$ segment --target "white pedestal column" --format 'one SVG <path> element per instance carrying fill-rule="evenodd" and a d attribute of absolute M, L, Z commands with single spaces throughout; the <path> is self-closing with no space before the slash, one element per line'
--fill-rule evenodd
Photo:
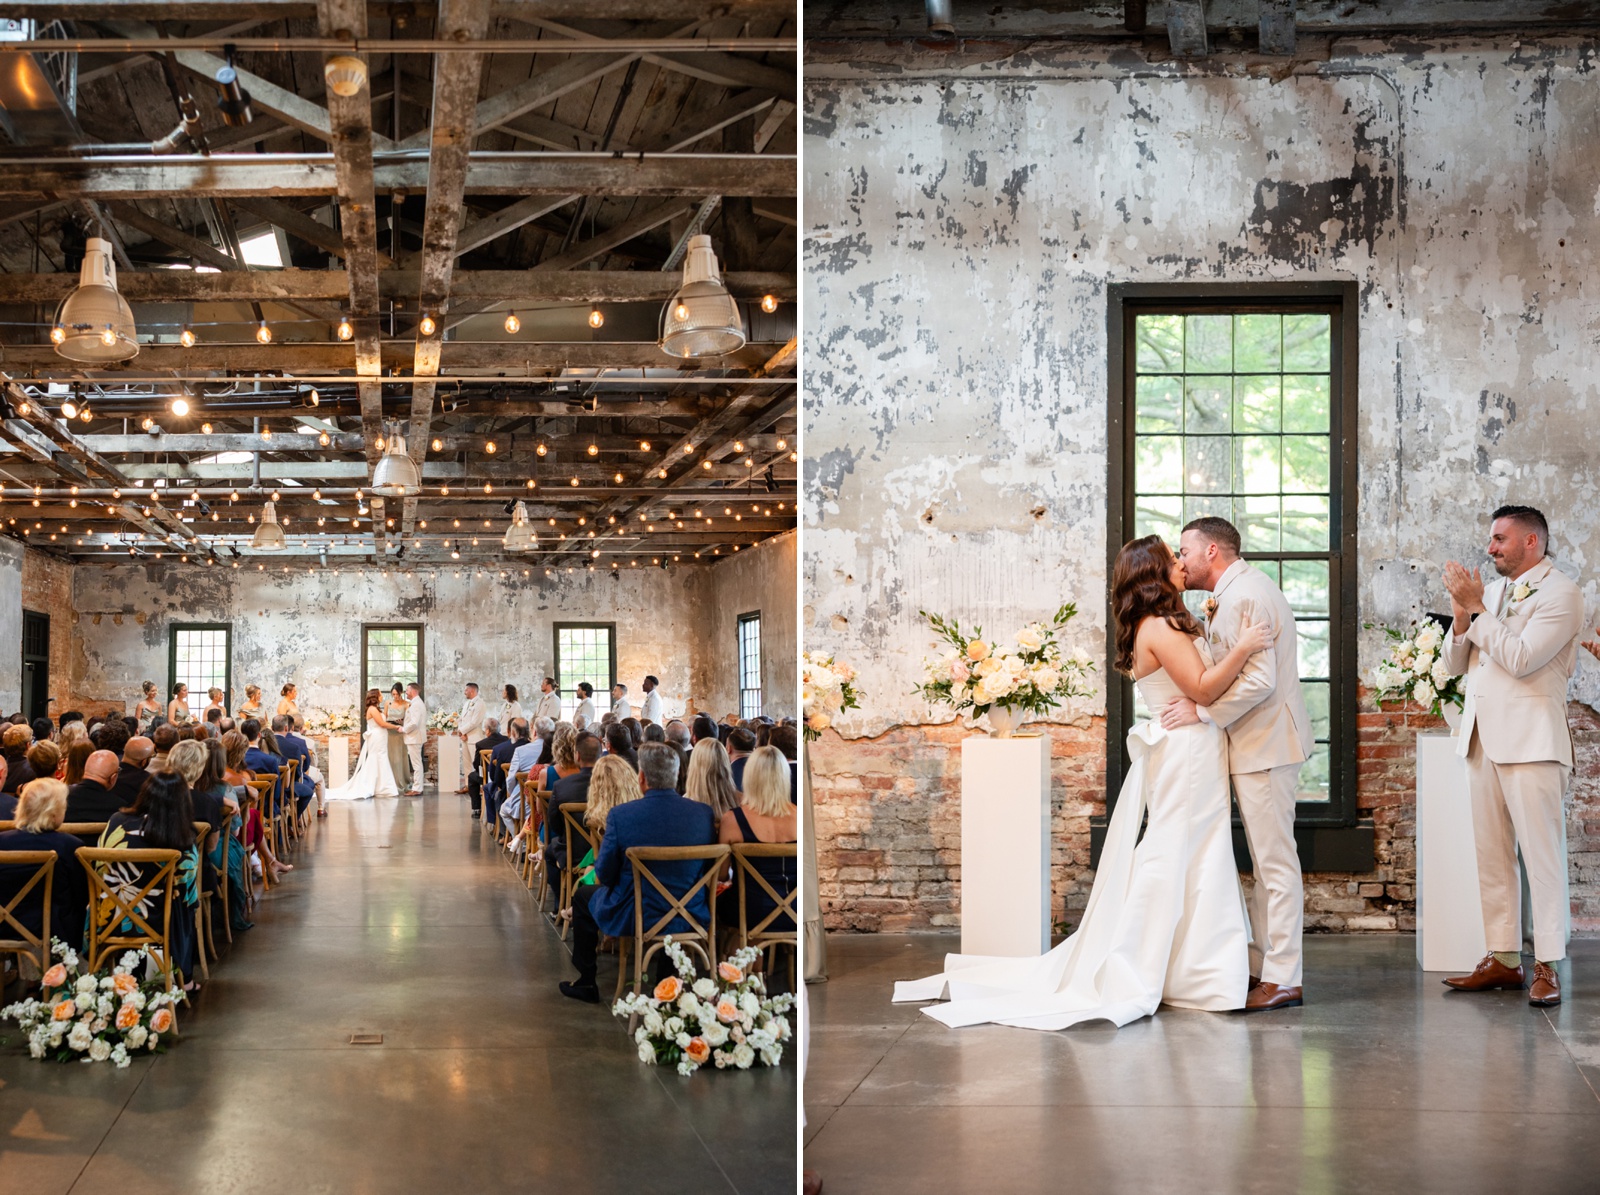
<path fill-rule="evenodd" d="M 962 743 L 961 954 L 1032 957 L 1046 952 L 1050 944 L 1050 740 L 1042 735 L 1012 738 L 970 737 Z"/>
<path fill-rule="evenodd" d="M 453 794 L 462 782 L 462 757 L 463 741 L 451 732 L 444 732 L 435 737 L 438 755 L 438 787 L 441 794 Z"/>
<path fill-rule="evenodd" d="M 1475 850 L 1475 839 L 1465 762 L 1455 754 L 1458 738 L 1437 732 L 1418 732 L 1416 759 L 1416 837 L 1417 959 L 1423 971 L 1470 973 L 1486 952 Z"/>
<path fill-rule="evenodd" d="M 330 736 L 328 743 L 328 766 L 326 780 L 327 787 L 332 788 L 343 787 L 349 780 L 349 738 L 342 736 Z"/>

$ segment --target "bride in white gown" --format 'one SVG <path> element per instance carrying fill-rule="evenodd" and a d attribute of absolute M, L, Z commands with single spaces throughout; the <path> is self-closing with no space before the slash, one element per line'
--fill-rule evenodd
<path fill-rule="evenodd" d="M 1012 958 L 948 955 L 944 974 L 896 984 L 895 1001 L 951 1000 L 922 1011 L 951 1027 L 985 1022 L 1051 1031 L 1089 1020 L 1108 1020 L 1120 1026 L 1155 1012 L 1160 1003 L 1215 1012 L 1243 1008 L 1247 994 L 1249 925 L 1232 850 L 1227 741 L 1223 732 L 1207 721 L 1168 732 L 1155 720 L 1135 724 L 1127 740 L 1132 761 L 1115 807 L 1088 903 L 1077 932 L 1042 957 Z M 1181 569 L 1167 545 L 1153 535 L 1125 544 L 1113 568 L 1113 608 L 1117 622 L 1118 669 L 1133 675 L 1147 709 L 1158 710 L 1180 695 L 1206 706 L 1227 691 L 1249 656 L 1270 644 L 1267 626 L 1247 627 L 1237 646 L 1215 665 L 1200 626 L 1183 606 Z"/>
<path fill-rule="evenodd" d="M 389 760 L 388 740 L 390 734 L 398 729 L 385 720 L 381 708 L 381 694 L 376 688 L 367 693 L 365 715 L 367 726 L 356 768 L 345 785 L 325 791 L 326 801 L 362 800 L 377 797 L 396 797 L 400 793 Z"/>

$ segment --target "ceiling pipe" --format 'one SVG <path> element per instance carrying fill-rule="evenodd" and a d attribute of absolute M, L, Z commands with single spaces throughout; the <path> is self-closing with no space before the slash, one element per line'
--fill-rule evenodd
<path fill-rule="evenodd" d="M 935 35 L 954 36 L 955 32 L 953 13 L 953 0 L 926 0 L 926 14 L 929 31 Z"/>

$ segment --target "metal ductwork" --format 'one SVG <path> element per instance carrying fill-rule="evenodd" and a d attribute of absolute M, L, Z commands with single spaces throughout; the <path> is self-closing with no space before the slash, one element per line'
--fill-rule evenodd
<path fill-rule="evenodd" d="M 16 145 L 63 145 L 81 141 L 83 136 L 76 119 L 77 53 L 64 49 L 59 52 L 34 51 L 0 53 L 0 132 Z M 68 37 L 68 30 L 59 22 L 41 23 L 28 19 L 0 18 L 0 43 Z"/>

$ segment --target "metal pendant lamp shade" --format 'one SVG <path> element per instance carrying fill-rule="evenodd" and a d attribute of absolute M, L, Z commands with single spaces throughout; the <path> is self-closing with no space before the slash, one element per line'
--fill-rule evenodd
<path fill-rule="evenodd" d="M 287 547 L 284 534 L 276 519 L 275 504 L 269 500 L 264 506 L 261 523 L 257 527 L 252 538 L 251 548 L 258 551 L 282 551 Z"/>
<path fill-rule="evenodd" d="M 663 308 L 659 344 L 666 353 L 681 358 L 720 357 L 743 348 L 747 339 L 739 309 L 723 283 L 709 236 L 699 234 L 691 238 L 685 260 L 683 284 Z"/>
<path fill-rule="evenodd" d="M 88 238 L 78 288 L 62 303 L 55 324 L 65 336 L 55 348 L 59 355 L 78 362 L 97 363 L 129 360 L 140 352 L 132 310 L 116 289 L 116 271 L 110 241 L 96 237 Z"/>
<path fill-rule="evenodd" d="M 422 488 L 420 470 L 406 450 L 404 438 L 396 431 L 388 436 L 384 453 L 374 468 L 370 487 L 373 493 L 385 497 L 405 497 L 419 495 Z"/>
<path fill-rule="evenodd" d="M 520 552 L 530 550 L 535 545 L 535 535 L 529 522 L 525 503 L 519 501 L 515 507 L 513 521 L 508 527 L 503 540 L 503 548 L 509 552 Z"/>

